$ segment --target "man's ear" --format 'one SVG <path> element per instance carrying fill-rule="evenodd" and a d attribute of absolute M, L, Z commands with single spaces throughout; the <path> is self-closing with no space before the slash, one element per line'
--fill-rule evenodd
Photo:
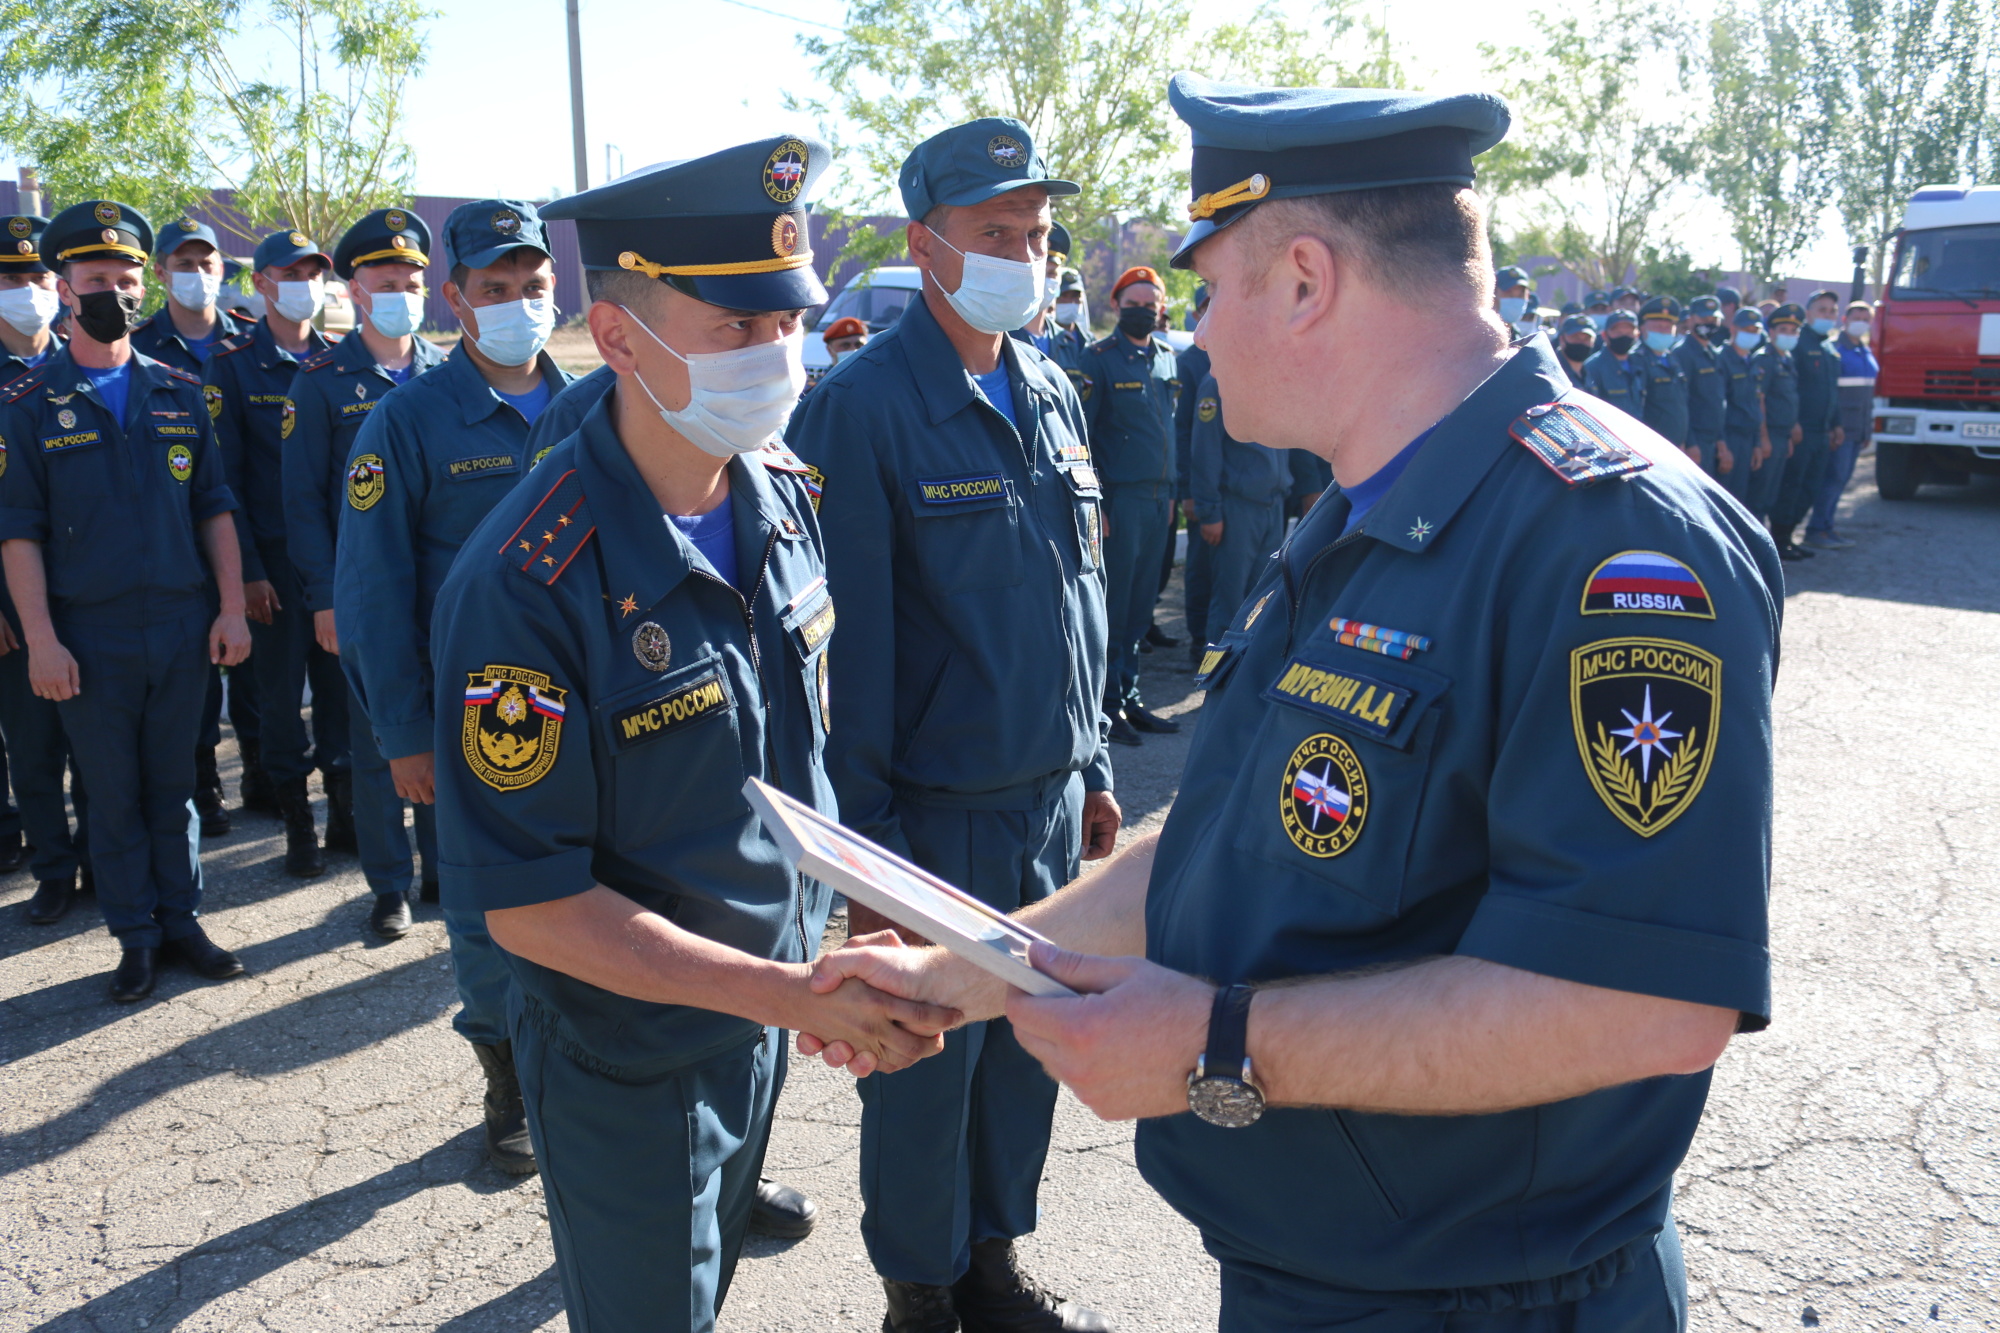
<path fill-rule="evenodd" d="M 1272 274 L 1269 281 L 1281 284 L 1292 292 L 1288 322 L 1295 331 L 1303 331 L 1329 316 L 1340 291 L 1343 274 L 1338 260 L 1330 246 L 1318 236 L 1301 234 L 1292 239 L 1278 260 L 1278 271 Z"/>
<path fill-rule="evenodd" d="M 628 315 L 615 303 L 600 300 L 591 305 L 586 314 L 587 325 L 600 354 L 615 374 L 632 374 L 636 368 L 636 360 L 631 347 L 631 333 L 626 323 Z"/>
<path fill-rule="evenodd" d="M 932 245 L 932 232 L 919 221 L 913 220 L 906 225 L 906 246 L 913 265 L 927 269 L 932 266 L 934 251 Z"/>

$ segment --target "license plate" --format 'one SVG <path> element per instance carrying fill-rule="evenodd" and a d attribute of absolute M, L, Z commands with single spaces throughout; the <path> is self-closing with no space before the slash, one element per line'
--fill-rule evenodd
<path fill-rule="evenodd" d="M 2000 439 L 2000 422 L 1968 422 L 1961 425 L 1961 434 L 1963 438 L 1978 439 Z"/>

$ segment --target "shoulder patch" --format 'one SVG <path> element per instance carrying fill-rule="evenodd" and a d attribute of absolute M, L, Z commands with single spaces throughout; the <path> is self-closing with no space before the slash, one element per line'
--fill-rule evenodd
<path fill-rule="evenodd" d="M 499 552 L 523 573 L 547 585 L 553 585 L 594 533 L 595 529 L 577 472 L 573 469 L 561 475 Z"/>
<path fill-rule="evenodd" d="M 7 382 L 4 388 L 0 388 L 0 395 L 4 395 L 4 401 L 9 403 L 17 401 L 38 387 L 44 382 L 48 368 L 45 364 L 27 371 L 19 377 Z"/>
<path fill-rule="evenodd" d="M 757 451 L 758 459 L 773 470 L 798 474 L 806 474 L 812 469 L 782 444 L 774 442 Z"/>
<path fill-rule="evenodd" d="M 531 786 L 549 773 L 557 759 L 568 690 L 554 686 L 548 674 L 506 664 L 487 664 L 483 672 L 469 672 L 463 703 L 462 750 L 469 768 L 482 781 L 503 793 Z"/>
<path fill-rule="evenodd" d="M 1657 551 L 1627 550 L 1610 557 L 1594 569 L 1587 580 L 1580 609 L 1582 614 L 1649 613 L 1715 620 L 1711 599 L 1702 581 L 1685 562 Z"/>
<path fill-rule="evenodd" d="M 1621 438 L 1611 423 L 1589 410 L 1581 401 L 1567 397 L 1531 408 L 1511 425 L 1510 434 L 1567 484 L 1574 487 L 1648 470 L 1653 464 L 1641 451 Z"/>
<path fill-rule="evenodd" d="M 1715 752 L 1723 663 L 1719 657 L 1686 642 L 1638 637 L 1601 640 L 1572 650 L 1570 692 L 1575 738 L 1588 781 L 1613 816 L 1640 837 L 1653 837 L 1685 811 L 1703 788 Z"/>
<path fill-rule="evenodd" d="M 255 340 L 250 332 L 244 332 L 229 338 L 225 340 L 218 345 L 214 354 L 220 356 L 230 355 L 252 345 Z"/>
<path fill-rule="evenodd" d="M 183 382 L 199 387 L 202 383 L 200 377 L 171 365 L 164 363 L 157 363 L 172 377 Z"/>
<path fill-rule="evenodd" d="M 1113 346 L 1115 335 L 1107 335 L 1102 338 L 1089 344 L 1089 350 L 1095 352 L 1108 350 Z"/>
<path fill-rule="evenodd" d="M 329 348 L 313 355 L 300 363 L 300 370 L 307 372 L 316 371 L 331 363 L 334 353 L 334 348 Z"/>

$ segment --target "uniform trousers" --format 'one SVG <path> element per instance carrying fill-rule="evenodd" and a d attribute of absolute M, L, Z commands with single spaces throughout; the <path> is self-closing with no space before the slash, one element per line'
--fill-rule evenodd
<path fill-rule="evenodd" d="M 1768 519 L 1773 511 L 1783 488 L 1783 479 L 1797 453 L 1787 454 L 1790 428 L 1786 427 L 1783 432 L 1773 430 L 1772 453 L 1761 468 L 1754 469 L 1750 476 L 1745 504 L 1758 519 Z M 1804 449 L 1803 440 L 1798 448 Z"/>
<path fill-rule="evenodd" d="M 211 750 L 221 743 L 220 722 L 226 707 L 230 722 L 238 741 L 257 745 L 261 743 L 261 713 L 254 671 L 247 661 L 227 670 L 215 665 L 209 665 L 207 687 L 202 709 L 197 745 Z"/>
<path fill-rule="evenodd" d="M 862 1107 L 860 1181 L 864 1207 L 861 1232 L 877 1273 L 894 1280 L 944 1286 L 965 1275 L 973 1242 L 1015 1238 L 1035 1230 L 1038 1188 L 1049 1143 L 1057 1086 L 1020 1044 L 1006 1019 L 971 1024 L 946 1036 L 944 1051 L 903 1071 L 857 1081 Z M 900 799 L 896 811 L 915 862 L 1001 911 L 1010 912 L 1047 897 L 1075 877 L 1079 864 L 1083 792 L 1081 775 L 1073 775 L 1035 808 L 1018 810 L 964 809 Z M 1144 566 L 1149 582 L 1157 566 Z"/>
<path fill-rule="evenodd" d="M 1212 589 L 1205 633 L 1206 642 L 1215 642 L 1226 631 L 1268 557 L 1283 541 L 1285 525 L 1284 502 L 1280 498 L 1261 503 L 1226 494 L 1222 495 L 1223 535 L 1221 543 L 1211 548 L 1195 534 L 1195 540 L 1212 553 Z"/>
<path fill-rule="evenodd" d="M 1808 528 L 1809 533 L 1824 534 L 1833 532 L 1839 502 L 1855 469 L 1860 450 L 1866 441 L 1867 435 L 1858 436 L 1851 431 L 1838 449 L 1831 450 L 1813 506 Z"/>
<path fill-rule="evenodd" d="M 408 893 L 415 868 L 404 816 L 404 801 L 396 793 L 388 762 L 382 755 L 361 702 L 346 688 L 357 844 L 364 876 L 372 893 L 381 896 Z M 436 877 L 438 862 L 434 806 L 418 804 L 414 813 L 417 847 L 427 879 Z"/>
<path fill-rule="evenodd" d="M 1199 523 L 1190 524 L 1184 573 L 1184 603 L 1191 650 L 1197 653 L 1205 646 L 1204 627 L 1208 622 L 1213 595 L 1214 550 L 1199 536 Z"/>
<path fill-rule="evenodd" d="M 604 1069 L 570 1046 L 547 1011 L 523 999 L 514 1004 L 513 1053 L 547 1206 L 557 1267 L 571 1333 L 708 1333 L 726 1296 L 750 1217 L 786 1061 L 783 1032 L 767 1028 L 761 1039 L 698 1067 L 654 1075 Z"/>
<path fill-rule="evenodd" d="M 78 620 L 59 611 L 55 619 L 57 635 L 78 663 L 80 693 L 59 705 L 63 728 L 93 800 L 89 850 L 99 905 L 110 931 L 124 948 L 151 947 L 196 933 L 200 897 L 198 828 L 191 803 L 195 780 L 194 754 L 208 681 L 207 633 L 212 620 L 204 600 L 190 598 L 184 610 L 113 625 Z"/>
<path fill-rule="evenodd" d="M 1171 487 L 1161 482 L 1106 486 L 1105 491 L 1106 527 L 1104 546 L 1108 640 L 1107 692 L 1118 707 L 1138 700 L 1138 644 L 1152 623 L 1160 566 L 1171 532 L 1173 504 Z"/>
<path fill-rule="evenodd" d="M 1677 1231 L 1670 1216 L 1653 1246 L 1640 1254 L 1634 1267 L 1611 1285 L 1575 1301 L 1523 1309 L 1443 1311 L 1408 1307 L 1376 1308 L 1343 1303 L 1356 1297 L 1340 1292 L 1340 1302 L 1316 1294 L 1315 1285 L 1266 1270 L 1251 1270 L 1225 1265 L 1222 1270 L 1219 1333 L 1471 1333 L 1685 1333 L 1687 1326 L 1686 1279 Z"/>
<path fill-rule="evenodd" d="M 249 663 L 255 670 L 261 713 L 262 762 L 268 775 L 279 787 L 308 777 L 315 767 L 325 774 L 345 771 L 351 766 L 347 687 L 337 657 L 318 647 L 314 636 L 312 612 L 306 608 L 302 582 L 287 556 L 266 552 L 265 565 L 281 604 L 270 625 L 251 623 L 254 651 Z M 312 724 L 309 737 L 302 710 L 308 681 L 312 692 Z"/>
<path fill-rule="evenodd" d="M 1805 518 L 1824 481 L 1830 454 L 1830 433 L 1808 431 L 1787 463 L 1779 494 L 1770 514 L 1773 525 L 1782 530 L 1792 529 Z"/>
<path fill-rule="evenodd" d="M 19 807 L 20 830 L 35 850 L 28 865 L 35 880 L 67 879 L 89 864 L 87 849 L 88 800 L 85 786 L 73 760 L 58 703 L 35 696 L 29 683 L 27 650 L 23 647 L 0 657 L 0 727 L 9 747 L 9 775 Z M 71 770 L 70 798 L 76 808 L 76 827 L 72 835 L 64 793 L 64 768 Z"/>
<path fill-rule="evenodd" d="M 1715 478 L 1728 492 L 1747 508 L 1750 502 L 1753 474 L 1761 469 L 1752 468 L 1752 456 L 1758 445 L 1758 439 L 1754 434 L 1744 440 L 1733 434 L 1726 434 L 1725 439 L 1732 458 L 1732 468 L 1726 473 L 1716 472 Z"/>

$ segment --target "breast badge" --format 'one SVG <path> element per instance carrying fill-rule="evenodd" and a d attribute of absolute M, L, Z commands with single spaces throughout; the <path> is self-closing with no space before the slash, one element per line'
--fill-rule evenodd
<path fill-rule="evenodd" d="M 632 643 L 634 653 L 640 664 L 650 671 L 661 672 L 667 670 L 671 660 L 671 643 L 667 632 L 655 622 L 647 621 L 641 623 L 634 631 Z"/>
<path fill-rule="evenodd" d="M 187 482 L 191 476 L 194 465 L 192 453 L 186 445 L 174 444 L 167 450 L 167 463 L 170 473 L 176 481 Z"/>
<path fill-rule="evenodd" d="M 1294 751 L 1284 770 L 1280 806 L 1281 825 L 1294 845 L 1306 855 L 1321 859 L 1338 856 L 1351 848 L 1361 835 L 1368 809 L 1368 787 L 1365 772 L 1355 751 L 1345 740 L 1328 732 L 1309 736 Z"/>
<path fill-rule="evenodd" d="M 371 508 L 382 498 L 386 488 L 384 462 L 378 455 L 365 454 L 357 457 L 349 469 L 347 477 L 348 498 L 351 508 L 361 512 Z"/>
<path fill-rule="evenodd" d="M 281 409 L 281 440 L 288 439 L 293 432 L 296 421 L 296 408 L 294 402 L 288 398 L 284 402 Z"/>
<path fill-rule="evenodd" d="M 1219 402 L 1214 396 L 1208 396 L 1200 399 L 1197 405 L 1197 416 L 1199 421 L 1203 423 L 1213 422 L 1219 414 Z"/>
<path fill-rule="evenodd" d="M 1684 812 L 1702 788 L 1714 754 L 1722 663 L 1718 657 L 1683 642 L 1645 638 L 1602 639 L 1574 650 L 1571 657 L 1571 695 L 1574 730 L 1582 762 L 1592 786 L 1614 816 L 1642 837 L 1652 837 Z"/>
<path fill-rule="evenodd" d="M 223 406 L 223 395 L 220 386 L 210 384 L 203 387 L 203 395 L 211 420 L 219 420 Z"/>
<path fill-rule="evenodd" d="M 76 426 L 77 420 L 76 414 L 72 409 L 64 408 L 57 413 L 57 421 L 60 428 L 66 430 L 72 429 Z"/>
<path fill-rule="evenodd" d="M 535 784 L 551 770 L 558 753 L 567 691 L 552 686 L 549 675 L 509 665 L 488 664 L 482 672 L 468 673 L 461 743 L 468 767 L 483 782 L 499 791 L 517 790 Z"/>

